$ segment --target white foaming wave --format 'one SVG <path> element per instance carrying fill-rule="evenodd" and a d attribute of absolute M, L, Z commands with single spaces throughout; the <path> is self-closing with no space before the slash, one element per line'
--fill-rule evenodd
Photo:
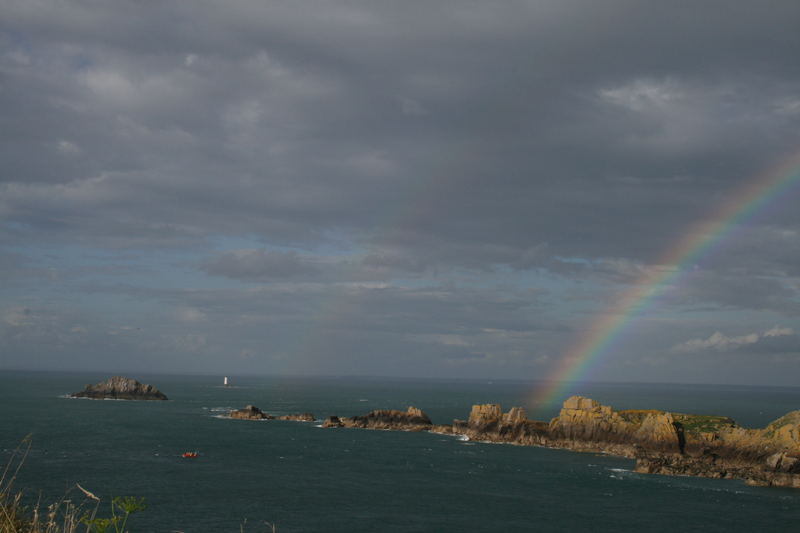
<path fill-rule="evenodd" d="M 233 418 L 228 414 L 210 414 L 209 417 L 213 418 L 229 420 L 236 420 Z M 250 422 L 267 422 L 272 421 L 269 419 L 243 419 Z"/>
<path fill-rule="evenodd" d="M 80 397 L 76 397 L 69 394 L 65 394 L 63 395 L 59 395 L 58 398 L 63 398 L 77 400 L 90 400 L 94 401 L 98 400 L 107 401 L 118 401 L 122 402 L 133 401 L 139 401 L 137 400 L 133 400 L 121 398 L 102 398 Z"/>

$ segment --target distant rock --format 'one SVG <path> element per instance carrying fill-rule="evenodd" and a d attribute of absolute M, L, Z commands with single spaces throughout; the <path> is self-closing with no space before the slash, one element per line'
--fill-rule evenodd
<path fill-rule="evenodd" d="M 244 409 L 232 410 L 229 413 L 229 417 L 234 419 L 255 420 L 279 420 L 296 421 L 313 422 L 315 419 L 313 413 L 287 414 L 289 415 L 274 416 L 264 412 L 260 409 L 252 405 L 247 405 Z"/>
<path fill-rule="evenodd" d="M 347 417 L 340 419 L 342 426 L 369 429 L 402 430 L 405 431 L 422 431 L 431 429 L 432 423 L 430 419 L 422 410 L 415 407 L 408 407 L 406 411 L 392 410 L 375 410 L 370 412 L 366 415 L 361 416 Z"/>
<path fill-rule="evenodd" d="M 143 384 L 133 379 L 119 376 L 114 376 L 106 381 L 92 385 L 86 385 L 85 390 L 69 395 L 74 398 L 107 399 L 142 400 L 168 400 L 167 396 L 151 385 Z"/>
<path fill-rule="evenodd" d="M 328 416 L 321 426 L 324 428 L 338 428 L 343 427 L 343 424 L 339 417 L 335 416 Z"/>
<path fill-rule="evenodd" d="M 500 404 L 473 405 L 468 421 L 454 420 L 451 431 L 442 431 L 438 426 L 433 430 L 438 433 L 449 433 L 465 435 L 471 440 L 477 440 L 491 442 L 506 442 L 524 445 L 547 445 L 547 423 L 528 420 L 525 410 L 520 407 L 513 407 L 508 413 L 503 413 Z"/>
<path fill-rule="evenodd" d="M 262 412 L 259 408 L 252 405 L 247 405 L 245 408 L 231 411 L 229 413 L 230 418 L 237 419 L 255 420 L 272 419 L 276 418 L 271 415 Z"/>
<path fill-rule="evenodd" d="M 276 419 L 280 420 L 297 421 L 308 422 L 312 422 L 316 420 L 313 414 L 306 412 L 308 413 L 293 414 L 277 416 Z"/>

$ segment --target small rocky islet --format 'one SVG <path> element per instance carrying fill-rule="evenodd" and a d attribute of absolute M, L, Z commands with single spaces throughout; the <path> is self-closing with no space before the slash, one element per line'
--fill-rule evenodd
<path fill-rule="evenodd" d="M 228 416 L 233 419 L 254 420 L 287 420 L 294 421 L 313 422 L 315 419 L 313 413 L 306 413 L 294 414 L 275 416 L 264 412 L 260 409 L 252 405 L 248 405 L 244 408 L 230 411 Z"/>
<path fill-rule="evenodd" d="M 594 400 L 574 395 L 565 401 L 558 415 L 549 422 L 529 420 L 523 408 L 515 407 L 504 414 L 499 404 L 474 405 L 467 420 L 454 420 L 451 425 L 435 425 L 421 409 L 410 407 L 406 410 L 374 410 L 365 415 L 349 417 L 328 416 L 321 426 L 327 428 L 353 428 L 410 431 L 426 431 L 442 434 L 461 435 L 476 441 L 566 449 L 583 452 L 600 453 L 635 459 L 635 471 L 642 473 L 740 479 L 751 485 L 800 488 L 800 411 L 790 412 L 762 429 L 741 428 L 729 417 L 674 413 L 656 410 L 615 410 Z M 253 419 L 272 418 L 251 405 L 244 409 L 231 412 L 231 418 Z"/>
<path fill-rule="evenodd" d="M 69 395 L 72 398 L 107 399 L 128 400 L 168 400 L 167 396 L 152 385 L 141 383 L 135 379 L 119 376 L 114 376 L 103 382 L 95 384 L 87 384 L 83 390 Z"/>

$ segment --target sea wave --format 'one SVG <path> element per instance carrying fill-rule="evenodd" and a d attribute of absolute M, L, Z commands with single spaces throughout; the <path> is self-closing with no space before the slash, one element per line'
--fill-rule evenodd
<path fill-rule="evenodd" d="M 119 398 L 100 398 L 80 397 L 76 397 L 69 394 L 64 394 L 56 397 L 61 398 L 77 400 L 93 400 L 116 401 L 125 402 L 132 401 L 138 401 L 136 400 L 127 399 Z"/>

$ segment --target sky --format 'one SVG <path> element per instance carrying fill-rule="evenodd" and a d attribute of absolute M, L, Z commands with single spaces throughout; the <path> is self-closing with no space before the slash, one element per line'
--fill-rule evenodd
<path fill-rule="evenodd" d="M 652 269 L 680 270 L 625 326 L 582 379 L 606 381 L 800 385 L 800 183 L 786 188 L 751 216 L 738 221 L 710 251 L 685 264 L 662 264 L 666 251 L 698 229 L 726 201 L 800 150 L 800 4 L 795 0 L 758 2 L 510 1 L 491 2 L 201 1 L 0 0 L 0 369 L 242 374 L 350 375 L 533 380 L 558 378 L 573 345 Z"/>

